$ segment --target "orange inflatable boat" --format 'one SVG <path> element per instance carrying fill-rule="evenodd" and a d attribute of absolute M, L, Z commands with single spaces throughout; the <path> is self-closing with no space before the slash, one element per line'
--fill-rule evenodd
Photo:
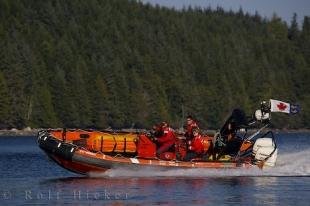
<path fill-rule="evenodd" d="M 52 129 L 42 130 L 38 132 L 38 145 L 50 158 L 62 167 L 76 173 L 84 174 L 88 174 L 92 172 L 103 172 L 109 169 L 120 167 L 129 167 L 137 169 L 142 169 L 152 167 L 159 167 L 163 169 L 180 168 L 204 168 L 209 169 L 218 168 L 232 168 L 258 166 L 261 168 L 267 166 L 275 166 L 276 162 L 278 149 L 273 133 L 265 130 L 269 125 L 271 118 L 271 103 L 261 102 L 261 109 L 257 110 L 252 117 L 246 117 L 243 111 L 239 109 L 235 109 L 219 131 L 212 135 L 202 137 L 203 155 L 193 158 L 188 158 L 189 150 L 189 145 L 187 140 L 181 133 L 177 134 L 176 142 L 169 150 L 158 155 L 156 153 L 158 146 L 154 140 L 152 133 L 147 131 L 135 132 L 87 130 L 73 129 Z"/>
<path fill-rule="evenodd" d="M 173 152 L 172 150 L 164 153 L 159 157 L 156 156 L 156 144 L 144 133 L 137 134 L 135 133 L 113 132 L 90 131 L 84 130 L 43 130 L 38 133 L 38 143 L 41 149 L 44 150 L 49 157 L 61 166 L 71 171 L 82 174 L 86 174 L 92 172 L 103 172 L 109 169 L 121 166 L 152 166 L 170 168 L 180 167 L 185 168 L 232 168 L 249 166 L 250 162 L 246 162 L 234 161 L 230 159 L 226 155 L 219 159 L 213 159 L 211 152 L 209 159 L 202 159 L 196 158 L 189 161 L 185 161 L 177 158 L 179 152 L 183 157 L 186 150 L 186 145 L 183 139 L 178 139 Z"/>

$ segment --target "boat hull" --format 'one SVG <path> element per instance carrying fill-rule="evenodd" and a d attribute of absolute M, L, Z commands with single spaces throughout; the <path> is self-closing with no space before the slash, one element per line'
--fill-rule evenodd
<path fill-rule="evenodd" d="M 51 135 L 46 132 L 44 132 L 38 135 L 38 143 L 40 148 L 55 162 L 62 167 L 70 171 L 77 173 L 86 175 L 95 172 L 104 172 L 110 169 L 122 167 L 130 168 L 138 170 L 151 167 L 161 168 L 166 170 L 180 168 L 204 168 L 208 169 L 231 168 L 238 168 L 243 167 L 247 168 L 253 165 L 249 163 L 244 162 L 222 161 L 186 161 L 170 160 L 150 159 L 135 157 L 131 157 L 121 156 L 120 154 L 112 156 L 101 152 L 92 152 L 86 149 L 64 141 Z"/>

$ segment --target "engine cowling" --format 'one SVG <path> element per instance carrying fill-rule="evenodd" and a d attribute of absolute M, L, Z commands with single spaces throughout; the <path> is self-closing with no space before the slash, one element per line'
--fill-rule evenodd
<path fill-rule="evenodd" d="M 257 163 L 264 161 L 264 165 L 269 166 L 275 166 L 276 161 L 277 157 L 277 153 L 278 151 L 275 143 L 273 139 L 271 138 L 260 138 L 256 140 L 253 147 L 253 156 L 254 156 Z"/>

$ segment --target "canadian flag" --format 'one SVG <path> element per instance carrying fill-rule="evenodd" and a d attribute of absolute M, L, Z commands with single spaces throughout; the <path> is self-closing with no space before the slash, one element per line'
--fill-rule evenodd
<path fill-rule="evenodd" d="M 270 99 L 271 111 L 272 112 L 277 112 L 290 113 L 290 103 L 282 102 L 282 101 Z"/>

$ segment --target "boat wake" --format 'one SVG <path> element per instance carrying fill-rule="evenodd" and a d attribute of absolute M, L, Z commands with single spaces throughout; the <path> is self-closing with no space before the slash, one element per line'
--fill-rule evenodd
<path fill-rule="evenodd" d="M 253 167 L 248 169 L 243 168 L 229 169 L 200 169 L 196 168 L 190 169 L 172 169 L 150 168 L 145 168 L 141 170 L 135 169 L 137 170 L 119 167 L 112 169 L 104 173 L 92 173 L 88 175 L 91 177 L 101 178 L 126 177 L 186 177 L 190 178 L 203 177 L 218 177 L 259 176 L 310 176 L 310 150 L 299 151 L 301 152 L 279 154 L 278 157 L 277 163 L 275 167 L 265 168 L 261 170 L 257 167 Z"/>

